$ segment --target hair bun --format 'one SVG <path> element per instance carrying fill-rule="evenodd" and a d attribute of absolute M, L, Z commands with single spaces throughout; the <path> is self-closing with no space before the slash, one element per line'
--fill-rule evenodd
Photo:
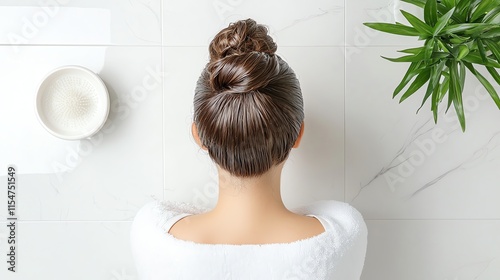
<path fill-rule="evenodd" d="M 208 64 L 207 68 L 210 86 L 213 92 L 240 93 L 253 92 L 266 87 L 271 80 L 279 73 L 279 63 L 276 56 L 271 56 L 261 52 L 254 52 L 238 55 L 228 56 Z"/>
<path fill-rule="evenodd" d="M 266 26 L 257 23 L 252 19 L 247 19 L 245 20 L 241 20 L 231 24 L 219 32 L 212 41 L 209 46 L 210 60 L 212 62 L 231 55 L 239 55 L 252 52 L 261 52 L 273 55 L 277 49 L 277 45 L 268 34 L 268 30 Z"/>
<path fill-rule="evenodd" d="M 241 20 L 231 24 L 219 32 L 212 41 L 209 46 L 210 60 L 206 68 L 208 81 L 213 92 L 242 93 L 256 91 L 266 86 L 269 82 L 279 71 L 279 64 L 277 58 L 274 54 L 277 48 L 276 44 L 268 34 L 268 30 L 264 25 L 258 24 L 252 19 Z"/>

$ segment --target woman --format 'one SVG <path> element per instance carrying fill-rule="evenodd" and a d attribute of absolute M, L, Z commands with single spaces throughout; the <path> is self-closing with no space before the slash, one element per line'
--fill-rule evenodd
<path fill-rule="evenodd" d="M 200 209 L 193 205 L 158 201 L 154 201 L 144 206 L 135 217 L 131 232 L 131 245 L 140 279 L 338 279 L 342 280 L 359 279 L 364 262 L 367 242 L 367 229 L 361 214 L 348 204 L 337 201 L 321 201 L 291 210 L 286 208 L 280 195 L 280 181 L 282 168 L 292 148 L 298 147 L 304 130 L 303 101 L 299 82 L 289 65 L 276 54 L 277 46 L 269 35 L 267 28 L 250 19 L 236 22 L 218 33 L 209 45 L 210 60 L 202 72 L 195 91 L 194 108 L 193 137 L 202 149 L 206 150 L 217 166 L 219 177 L 219 197 L 214 209 Z"/>

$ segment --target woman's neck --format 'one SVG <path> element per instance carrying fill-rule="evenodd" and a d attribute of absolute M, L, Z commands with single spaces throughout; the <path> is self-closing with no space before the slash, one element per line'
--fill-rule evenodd
<path fill-rule="evenodd" d="M 289 214 L 291 213 L 285 206 L 281 197 L 280 186 L 281 172 L 284 164 L 280 164 L 271 168 L 268 172 L 258 177 L 244 178 L 232 176 L 226 171 L 219 168 L 219 195 L 217 203 L 214 209 L 210 211 L 213 216 L 223 219 L 227 222 L 239 222 L 244 221 L 248 224 L 261 223 L 267 219 L 271 220 L 277 216 Z"/>

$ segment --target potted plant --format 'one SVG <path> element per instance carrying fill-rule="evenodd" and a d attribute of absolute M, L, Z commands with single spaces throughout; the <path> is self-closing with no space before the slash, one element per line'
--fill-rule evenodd
<path fill-rule="evenodd" d="M 438 118 L 438 106 L 447 95 L 447 111 L 453 104 L 463 132 L 466 128 L 462 97 L 466 75 L 466 69 L 476 77 L 488 92 L 500 110 L 500 99 L 492 84 L 478 70 L 478 66 L 485 67 L 496 83 L 500 85 L 500 76 L 496 69 L 500 67 L 500 0 L 400 0 L 423 8 L 423 20 L 408 12 L 401 10 L 402 15 L 409 21 L 410 26 L 399 23 L 363 23 L 367 26 L 379 31 L 406 36 L 417 36 L 424 44 L 420 47 L 412 48 L 398 51 L 407 54 L 398 58 L 384 58 L 394 62 L 409 62 L 410 66 L 399 84 L 394 91 L 393 98 L 403 91 L 400 102 L 404 101 L 427 83 L 427 88 L 418 112 L 429 98 L 435 123 Z"/>

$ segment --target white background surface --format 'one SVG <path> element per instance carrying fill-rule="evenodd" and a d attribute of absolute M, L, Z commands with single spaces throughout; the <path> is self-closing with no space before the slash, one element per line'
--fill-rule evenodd
<path fill-rule="evenodd" d="M 467 132 L 460 131 L 452 109 L 434 126 L 428 104 L 416 115 L 423 91 L 401 104 L 390 96 L 408 66 L 384 61 L 379 55 L 397 57 L 396 50 L 417 45 L 417 40 L 378 33 L 363 26 L 366 21 L 403 21 L 397 9 L 416 10 L 395 0 L 314 0 L 308 1 L 182 0 L 59 0 L 5 0 L 0 3 L 0 223 L 0 254 L 6 255 L 6 166 L 13 163 L 18 169 L 18 273 L 7 273 L 6 264 L 0 265 L 0 279 L 45 280 L 62 279 L 137 280 L 128 244 L 130 224 L 137 210 L 153 197 L 209 205 L 216 201 L 216 178 L 210 160 L 194 143 L 190 135 L 193 91 L 197 78 L 208 58 L 207 46 L 213 36 L 230 22 L 249 17 L 268 25 L 278 44 L 278 53 L 288 61 L 301 81 L 306 107 L 306 132 L 300 148 L 293 151 L 284 171 L 283 196 L 289 208 L 320 199 L 334 199 L 349 202 L 362 212 L 369 228 L 369 244 L 362 280 L 470 280 L 500 279 L 500 113 L 486 92 L 470 76 L 466 83 Z M 99 74 L 108 87 L 112 103 L 110 117 L 104 129 L 91 140 L 63 141 L 52 136 L 42 128 L 35 116 L 34 103 L 36 90 L 43 76 L 56 67 L 71 64 L 84 66 Z"/>

